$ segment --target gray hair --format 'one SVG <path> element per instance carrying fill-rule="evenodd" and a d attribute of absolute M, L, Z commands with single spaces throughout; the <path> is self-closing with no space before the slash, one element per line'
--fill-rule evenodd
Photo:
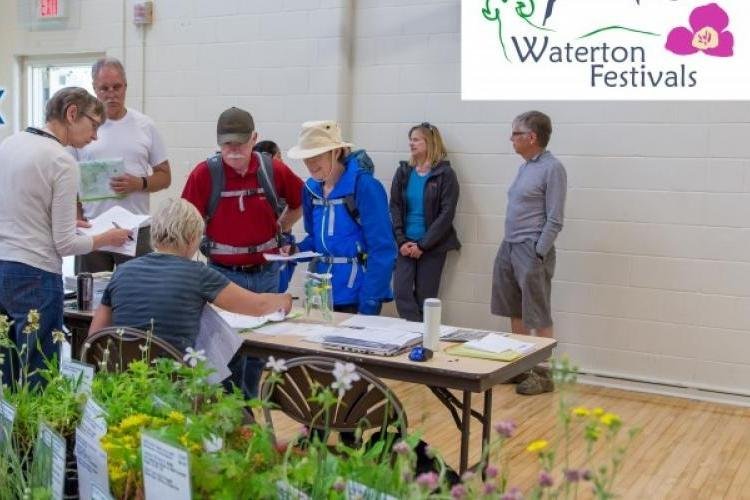
<path fill-rule="evenodd" d="M 124 67 L 118 58 L 111 57 L 104 57 L 96 61 L 92 67 L 92 80 L 96 80 L 97 77 L 104 67 L 109 67 L 113 68 L 119 72 L 124 82 L 127 83 L 127 79 Z"/>
<path fill-rule="evenodd" d="M 168 199 L 163 202 L 151 219 L 151 226 L 150 233 L 153 246 L 157 248 L 184 249 L 195 243 L 197 239 L 202 237 L 205 226 L 204 221 L 200 213 L 194 205 L 185 199 L 179 198 L 177 199 Z"/>
<path fill-rule="evenodd" d="M 77 121 L 83 118 L 85 113 L 90 113 L 98 116 L 103 124 L 106 119 L 106 115 L 104 112 L 104 105 L 95 97 L 88 93 L 85 89 L 78 87 L 66 87 L 56 92 L 47 102 L 45 110 L 45 122 L 56 121 L 65 123 L 68 108 L 74 105 L 78 108 L 78 112 Z"/>
<path fill-rule="evenodd" d="M 551 120 L 548 115 L 538 111 L 528 111 L 517 116 L 513 121 L 513 123 L 521 126 L 536 134 L 539 144 L 542 148 L 546 148 L 550 139 L 552 131 L 552 127 Z"/>

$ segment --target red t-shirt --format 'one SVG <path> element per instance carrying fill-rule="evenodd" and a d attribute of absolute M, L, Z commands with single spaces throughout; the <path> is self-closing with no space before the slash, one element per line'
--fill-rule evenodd
<path fill-rule="evenodd" d="M 209 238 L 215 242 L 238 247 L 255 246 L 266 242 L 275 236 L 277 231 L 277 218 L 271 205 L 264 195 L 243 196 L 244 211 L 240 211 L 240 197 L 220 198 L 215 211 L 207 226 L 206 232 Z M 181 197 L 194 204 L 205 218 L 211 191 L 211 175 L 206 160 L 195 167 L 189 176 Z M 303 182 L 289 167 L 275 158 L 272 163 L 277 197 L 284 198 L 290 210 L 301 206 Z M 224 191 L 255 189 L 261 187 L 257 177 L 259 162 L 257 156 L 253 154 L 247 171 L 243 176 L 223 162 L 225 181 Z M 226 255 L 212 255 L 211 260 L 224 265 L 250 265 L 266 262 L 261 253 Z"/>

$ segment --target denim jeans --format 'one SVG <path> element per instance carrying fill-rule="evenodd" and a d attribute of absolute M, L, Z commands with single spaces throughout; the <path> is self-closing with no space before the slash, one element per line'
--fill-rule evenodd
<path fill-rule="evenodd" d="M 14 322 L 9 332 L 9 339 L 15 343 L 19 353 L 26 344 L 26 349 L 20 357 L 13 350 L 5 348 L 0 349 L 5 356 L 5 362 L 0 368 L 2 372 L 2 382 L 12 387 L 11 382 L 18 379 L 24 367 L 28 370 L 29 380 L 34 385 L 44 380 L 35 371 L 45 367 L 45 359 L 50 359 L 56 350 L 52 338 L 51 331 L 62 329 L 63 317 L 63 281 L 61 275 L 45 271 L 22 263 L 0 260 L 0 313 L 6 315 Z M 27 316 L 30 309 L 36 309 L 40 316 L 38 331 L 27 334 L 22 332 L 27 325 Z"/>
<path fill-rule="evenodd" d="M 236 355 L 228 366 L 233 374 L 223 382 L 228 389 L 233 385 L 240 388 L 246 398 L 250 399 L 258 396 L 260 380 L 265 361 L 258 358 L 242 355 Z M 244 289 L 258 293 L 277 293 L 279 285 L 279 265 L 269 265 L 268 269 L 254 273 L 236 271 L 211 264 L 210 267 L 224 275 L 231 281 Z"/>

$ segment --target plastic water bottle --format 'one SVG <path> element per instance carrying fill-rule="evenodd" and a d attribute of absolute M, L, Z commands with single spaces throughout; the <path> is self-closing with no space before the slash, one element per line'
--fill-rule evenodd
<path fill-rule="evenodd" d="M 441 308 L 441 301 L 436 298 L 427 298 L 424 303 L 424 320 L 423 347 L 431 350 L 437 352 L 440 347 Z"/>

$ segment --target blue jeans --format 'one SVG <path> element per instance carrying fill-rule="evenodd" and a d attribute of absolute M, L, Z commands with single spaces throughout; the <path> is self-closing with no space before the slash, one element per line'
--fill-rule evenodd
<path fill-rule="evenodd" d="M 61 330 L 63 321 L 63 281 L 61 275 L 49 272 L 21 263 L 0 260 L 0 314 L 5 314 L 14 322 L 8 334 L 11 341 L 15 343 L 19 352 L 26 344 L 28 352 L 19 357 L 15 351 L 5 348 L 0 350 L 5 356 L 5 361 L 2 367 L 2 383 L 12 387 L 12 381 L 17 381 L 24 368 L 28 370 L 29 380 L 33 385 L 44 381 L 35 371 L 45 367 L 45 360 L 51 358 L 56 351 L 51 334 L 54 329 Z M 28 311 L 35 308 L 39 313 L 40 317 L 38 330 L 27 335 L 23 331 L 26 326 Z"/>
<path fill-rule="evenodd" d="M 223 382 L 228 389 L 233 385 L 240 388 L 246 398 L 251 399 L 258 396 L 261 374 L 265 364 L 264 360 L 254 357 L 238 354 L 233 359 L 228 366 L 233 374 Z M 244 289 L 258 293 L 277 293 L 279 285 L 279 267 L 275 264 L 267 265 L 267 269 L 256 273 L 248 273 L 225 268 L 209 263 L 210 267 L 224 275 L 231 281 Z"/>

